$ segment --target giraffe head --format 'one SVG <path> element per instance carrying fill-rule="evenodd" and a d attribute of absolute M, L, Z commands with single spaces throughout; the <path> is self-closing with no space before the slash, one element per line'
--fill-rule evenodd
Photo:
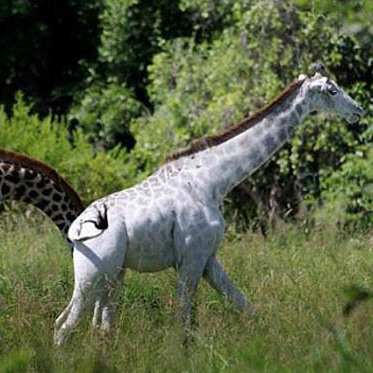
<path fill-rule="evenodd" d="M 315 111 L 338 115 L 342 116 L 344 118 L 350 123 L 354 123 L 358 121 L 364 113 L 364 111 L 361 106 L 356 103 L 344 90 L 339 87 L 337 83 L 317 71 L 312 77 L 301 76 L 299 79 L 304 79 L 304 83 L 302 87 L 304 90 L 306 97 L 308 97 L 309 107 L 310 111 Z"/>

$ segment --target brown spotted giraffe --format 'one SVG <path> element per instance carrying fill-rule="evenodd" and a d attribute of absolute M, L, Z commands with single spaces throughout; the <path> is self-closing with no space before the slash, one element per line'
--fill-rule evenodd
<path fill-rule="evenodd" d="M 34 205 L 46 214 L 57 226 L 68 242 L 67 232 L 74 219 L 85 209 L 78 195 L 60 175 L 53 169 L 49 166 L 37 160 L 31 158 L 26 155 L 3 149 L 0 149 L 0 200 L 17 200 Z"/>
<path fill-rule="evenodd" d="M 178 284 L 177 291 L 180 302 L 180 316 L 187 326 L 190 322 L 192 299 L 201 276 L 220 293 L 235 303 L 243 311 L 251 313 L 255 310 L 231 281 L 217 259 L 217 251 L 224 233 L 224 221 L 220 211 L 222 200 L 231 189 L 260 167 L 288 141 L 304 118 L 311 112 L 317 111 L 342 116 L 350 123 L 356 123 L 365 111 L 334 82 L 319 73 L 311 76 L 302 75 L 275 100 L 256 114 L 217 136 L 205 137 L 192 143 L 190 147 L 177 153 L 164 165 L 142 182 L 130 188 L 103 198 L 90 205 L 72 224 L 68 234 L 74 245 L 74 264 L 75 284 L 71 301 L 56 321 L 55 343 L 63 344 L 70 332 L 78 323 L 86 309 L 95 303 L 94 322 L 106 330 L 112 324 L 113 306 L 113 286 L 120 273 L 127 268 L 143 272 L 153 272 L 172 267 L 178 271 Z"/>
<path fill-rule="evenodd" d="M 0 148 L 0 201 L 7 200 L 18 200 L 35 206 L 45 213 L 56 224 L 72 250 L 72 243 L 67 236 L 68 230 L 72 223 L 85 208 L 78 195 L 75 191 L 56 171 L 46 164 L 22 154 Z M 102 308 L 99 298 L 96 303 L 97 311 Z M 98 322 L 93 319 L 94 325 Z"/>

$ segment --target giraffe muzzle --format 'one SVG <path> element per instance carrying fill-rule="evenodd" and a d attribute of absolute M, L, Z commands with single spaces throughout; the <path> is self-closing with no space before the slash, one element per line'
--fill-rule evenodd
<path fill-rule="evenodd" d="M 362 107 L 357 105 L 355 108 L 355 112 L 350 114 L 347 120 L 349 122 L 347 123 L 353 124 L 358 123 L 365 112 L 363 108 Z"/>

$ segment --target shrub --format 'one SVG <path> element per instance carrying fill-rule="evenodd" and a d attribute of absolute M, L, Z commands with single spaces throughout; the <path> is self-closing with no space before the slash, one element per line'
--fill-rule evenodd
<path fill-rule="evenodd" d="M 1 139 L 0 146 L 27 154 L 52 166 L 75 188 L 85 202 L 87 203 L 99 197 L 122 188 L 127 185 L 128 181 L 126 177 L 124 164 L 125 156 L 124 152 L 117 149 L 107 152 L 94 152 L 91 146 L 80 132 L 73 133 L 73 141 L 65 123 L 52 120 L 50 115 L 41 120 L 36 114 L 30 115 L 30 105 L 26 104 L 21 94 L 17 94 L 17 103 L 13 106 L 13 112 L 10 118 L 5 114 L 4 107 L 0 107 L 0 125 Z"/>
<path fill-rule="evenodd" d="M 133 148 L 135 141 L 130 130 L 130 123 L 132 119 L 138 117 L 141 112 L 141 105 L 134 97 L 131 91 L 122 84 L 112 83 L 106 86 L 97 83 L 93 85 L 85 91 L 84 97 L 71 113 L 71 117 L 77 119 L 80 127 L 95 145 L 96 148 L 112 148 L 118 145 L 127 148 L 128 150 Z"/>
<path fill-rule="evenodd" d="M 337 222 L 341 228 L 347 228 L 353 230 L 368 229 L 371 227 L 373 215 L 373 150 L 365 148 L 364 151 L 360 150 L 346 156 L 346 160 L 340 169 L 329 177 L 326 181 L 324 186 L 327 209 L 333 212 L 337 209 L 343 210 Z"/>

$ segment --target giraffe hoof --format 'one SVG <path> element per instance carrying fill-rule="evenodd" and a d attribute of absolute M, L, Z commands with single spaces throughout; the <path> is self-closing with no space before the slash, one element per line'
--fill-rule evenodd
<path fill-rule="evenodd" d="M 258 318 L 258 313 L 257 309 L 252 306 L 248 304 L 247 304 L 244 310 L 244 314 L 249 317 L 249 318 L 253 320 L 257 320 Z"/>

